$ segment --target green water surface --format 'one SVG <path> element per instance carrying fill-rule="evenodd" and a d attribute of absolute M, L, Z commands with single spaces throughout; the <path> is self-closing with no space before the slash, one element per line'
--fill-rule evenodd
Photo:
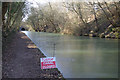
<path fill-rule="evenodd" d="M 57 67 L 62 73 L 65 78 L 117 78 L 118 76 L 118 40 L 112 39 L 91 38 L 87 37 L 79 36 L 81 37 L 75 36 L 63 35 L 51 33 L 35 32 L 31 32 L 25 31 L 26 34 L 37 46 L 47 57 L 49 57 L 53 56 L 54 50 L 54 43 L 56 44 L 55 47 L 55 54 L 57 65 Z"/>

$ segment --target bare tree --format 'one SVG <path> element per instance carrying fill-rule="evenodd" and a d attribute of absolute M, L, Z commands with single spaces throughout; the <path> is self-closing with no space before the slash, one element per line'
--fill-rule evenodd
<path fill-rule="evenodd" d="M 95 18 L 95 22 L 96 28 L 98 31 L 98 21 L 96 11 L 94 7 L 94 5 L 95 3 L 92 4 L 91 2 L 88 3 L 92 6 L 94 16 Z"/>
<path fill-rule="evenodd" d="M 101 5 L 101 3 L 99 1 L 98 4 L 99 6 L 103 12 L 110 23 L 113 27 L 116 27 L 114 24 L 109 18 L 107 14 Z"/>

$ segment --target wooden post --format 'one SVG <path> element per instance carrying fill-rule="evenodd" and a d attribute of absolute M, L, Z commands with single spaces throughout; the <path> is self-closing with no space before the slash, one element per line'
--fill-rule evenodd
<path fill-rule="evenodd" d="M 55 46 L 56 44 L 54 42 L 53 47 L 54 45 L 53 57 L 55 57 Z"/>

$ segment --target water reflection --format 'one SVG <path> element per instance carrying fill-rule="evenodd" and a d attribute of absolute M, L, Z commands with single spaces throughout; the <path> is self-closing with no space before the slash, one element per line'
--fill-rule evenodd
<path fill-rule="evenodd" d="M 65 78 L 117 78 L 118 68 L 118 56 L 117 58 L 118 52 L 118 44 L 117 40 L 112 40 L 96 38 L 82 37 L 71 36 L 65 35 L 64 36 L 59 34 L 47 33 L 29 32 L 25 32 L 28 37 L 38 46 L 46 56 L 52 56 L 54 51 L 53 50 L 53 43 L 56 43 L 56 48 L 55 55 L 57 63 L 57 66 L 62 73 Z"/>

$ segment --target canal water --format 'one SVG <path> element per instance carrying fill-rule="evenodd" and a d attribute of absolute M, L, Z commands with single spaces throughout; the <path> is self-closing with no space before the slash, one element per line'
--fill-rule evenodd
<path fill-rule="evenodd" d="M 54 50 L 54 45 L 52 44 L 55 44 L 55 55 L 57 64 L 57 68 L 58 68 L 65 78 L 117 78 L 118 76 L 118 40 L 112 39 L 108 39 L 94 38 L 79 36 L 79 37 L 77 36 L 63 35 L 51 33 L 37 32 L 35 32 L 25 31 L 25 33 L 36 45 L 47 57 L 49 57 L 53 56 Z"/>

